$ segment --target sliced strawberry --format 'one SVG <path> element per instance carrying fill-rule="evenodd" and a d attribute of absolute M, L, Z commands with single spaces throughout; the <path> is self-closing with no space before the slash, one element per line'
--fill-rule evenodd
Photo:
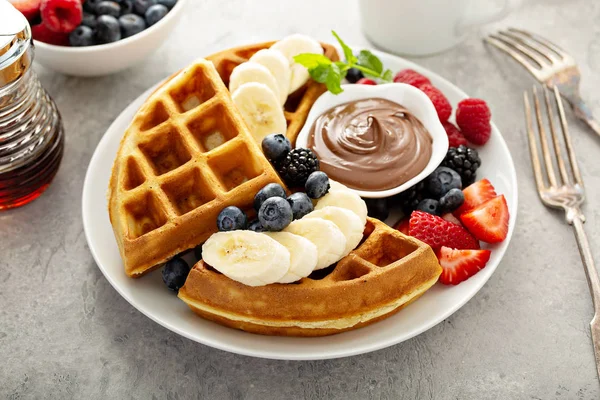
<path fill-rule="evenodd" d="M 459 216 L 463 224 L 477 239 L 490 243 L 495 243 L 502 242 L 507 236 L 509 225 L 509 212 L 505 197 L 500 195 Z"/>
<path fill-rule="evenodd" d="M 40 11 L 40 6 L 41 0 L 9 0 L 10 3 L 19 11 L 30 21 L 34 19 L 39 15 Z"/>
<path fill-rule="evenodd" d="M 469 278 L 485 267 L 490 258 L 491 250 L 459 250 L 450 248 L 443 246 L 437 253 L 442 270 L 439 280 L 441 283 L 455 285 Z"/>
<path fill-rule="evenodd" d="M 479 243 L 472 235 L 459 225 L 445 220 L 440 217 L 420 211 L 414 211 L 411 215 L 409 226 L 409 235 L 414 237 L 426 243 L 436 250 L 443 246 L 459 249 L 480 249 Z"/>
<path fill-rule="evenodd" d="M 454 215 L 458 216 L 497 196 L 495 189 L 488 179 L 483 179 L 472 184 L 463 190 L 464 197 L 465 199 L 463 204 L 458 209 L 454 211 Z"/>
<path fill-rule="evenodd" d="M 409 235 L 409 228 L 410 222 L 409 218 L 403 218 L 395 224 L 393 228 L 397 230 L 406 235 Z"/>
<path fill-rule="evenodd" d="M 43 23 L 45 25 L 52 31 L 62 33 L 70 33 L 81 23 L 83 14 L 82 11 L 82 3 L 78 0 L 42 0 L 40 9 Z"/>
<path fill-rule="evenodd" d="M 451 213 L 447 213 L 442 215 L 442 218 L 447 221 L 450 222 L 454 223 L 460 226 L 462 226 L 462 224 L 460 220 L 455 216 Z"/>
<path fill-rule="evenodd" d="M 38 41 L 50 44 L 62 46 L 69 46 L 69 34 L 65 33 L 59 33 L 49 30 L 44 24 L 34 25 L 31 29 L 34 41 Z"/>

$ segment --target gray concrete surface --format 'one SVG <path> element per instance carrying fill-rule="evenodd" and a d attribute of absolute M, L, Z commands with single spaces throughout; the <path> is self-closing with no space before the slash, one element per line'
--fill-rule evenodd
<path fill-rule="evenodd" d="M 83 233 L 80 206 L 83 179 L 91 154 L 107 127 L 126 105 L 152 84 L 198 57 L 226 47 L 301 32 L 329 41 L 332 28 L 350 43 L 368 45 L 359 29 L 354 1 L 195 1 L 190 1 L 188 14 L 166 44 L 143 64 L 113 76 L 86 80 L 62 76 L 37 67 L 42 81 L 54 97 L 62 113 L 67 131 L 66 151 L 62 167 L 51 188 L 38 200 L 23 208 L 0 213 L 0 399 L 293 399 L 598 399 L 600 395 L 588 329 L 593 310 L 572 232 L 559 214 L 546 211 L 534 193 L 524 133 L 521 94 L 533 81 L 514 64 L 483 46 L 480 31 L 451 52 L 416 60 L 476 96 L 489 100 L 495 121 L 505 136 L 517 165 L 520 203 L 518 227 L 505 259 L 485 287 L 466 305 L 446 321 L 410 341 L 373 353 L 344 359 L 310 362 L 287 362 L 256 359 L 218 351 L 183 338 L 152 322 L 125 302 L 108 283 L 92 260 Z M 541 0 L 528 2 L 498 26 L 512 25 L 537 31 L 568 49 L 580 63 L 583 76 L 583 94 L 600 118 L 600 4 L 597 0 Z M 600 260 L 600 202 L 600 141 L 572 119 L 572 133 L 589 195 L 586 226 L 598 264 Z"/>

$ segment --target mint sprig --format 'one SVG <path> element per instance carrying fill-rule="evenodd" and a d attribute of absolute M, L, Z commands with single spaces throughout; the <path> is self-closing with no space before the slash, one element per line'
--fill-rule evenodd
<path fill-rule="evenodd" d="M 335 31 L 331 32 L 341 46 L 346 60 L 334 62 L 322 54 L 306 53 L 300 54 L 294 57 L 294 61 L 306 67 L 312 79 L 320 83 L 324 83 L 329 91 L 336 94 L 342 93 L 341 83 L 350 68 L 355 68 L 359 70 L 366 76 L 377 79 L 384 82 L 392 82 L 392 71 L 384 68 L 380 59 L 368 50 L 362 50 L 356 55 L 352 50 L 339 36 Z"/>

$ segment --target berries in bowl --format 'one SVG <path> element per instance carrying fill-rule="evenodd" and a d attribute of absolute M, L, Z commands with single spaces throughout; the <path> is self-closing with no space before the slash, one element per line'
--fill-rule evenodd
<path fill-rule="evenodd" d="M 171 32 L 180 16 L 186 0 L 83 0 L 10 0 L 13 5 L 27 17 L 30 24 L 35 45 L 35 59 L 43 66 L 65 74 L 77 76 L 98 76 L 110 74 L 127 68 L 139 62 L 158 48 L 157 44 L 163 43 L 166 36 Z"/>

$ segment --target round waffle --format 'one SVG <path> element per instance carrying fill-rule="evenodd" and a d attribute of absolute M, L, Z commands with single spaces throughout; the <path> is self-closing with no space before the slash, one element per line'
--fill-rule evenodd
<path fill-rule="evenodd" d="M 375 219 L 368 218 L 363 240 L 355 250 L 334 265 L 292 284 L 274 284 L 256 287 L 247 286 L 226 277 L 201 261 L 192 269 L 183 288 L 179 292 L 179 296 L 195 312 L 203 317 L 233 328 L 266 335 L 307 336 L 323 336 L 358 328 L 390 316 L 420 296 L 436 282 L 441 272 L 441 268 L 433 251 L 429 246 L 413 238 L 406 236 Z"/>

